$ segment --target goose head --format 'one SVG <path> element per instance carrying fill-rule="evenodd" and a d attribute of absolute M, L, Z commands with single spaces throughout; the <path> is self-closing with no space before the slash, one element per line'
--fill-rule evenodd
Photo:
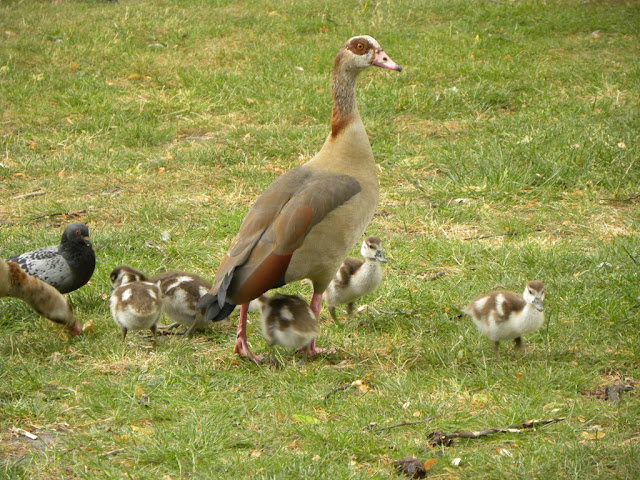
<path fill-rule="evenodd" d="M 379 237 L 375 237 L 367 237 L 363 242 L 361 248 L 361 254 L 365 259 L 370 260 L 376 260 L 385 263 L 387 262 L 386 258 L 383 252 L 381 239 Z"/>
<path fill-rule="evenodd" d="M 143 273 L 125 265 L 113 269 L 110 275 L 110 280 L 112 285 L 112 289 L 138 281 L 146 281 L 147 279 Z"/>
<path fill-rule="evenodd" d="M 545 294 L 543 284 L 539 281 L 532 281 L 527 283 L 523 293 L 523 298 L 526 302 L 530 304 L 539 311 L 544 311 L 543 303 Z"/>
<path fill-rule="evenodd" d="M 336 58 L 335 63 L 336 67 L 343 66 L 350 69 L 362 70 L 372 66 L 398 71 L 402 71 L 402 67 L 389 58 L 376 40 L 372 37 L 368 35 L 361 35 L 350 38 L 343 46 Z"/>

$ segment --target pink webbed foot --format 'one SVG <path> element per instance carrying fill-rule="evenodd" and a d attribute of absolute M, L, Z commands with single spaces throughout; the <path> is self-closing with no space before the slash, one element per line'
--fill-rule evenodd
<path fill-rule="evenodd" d="M 248 304 L 243 304 L 241 307 L 237 330 L 236 342 L 234 348 L 234 353 L 238 354 L 240 357 L 244 357 L 259 365 L 263 362 L 263 356 L 258 356 L 252 353 L 247 342 L 246 331 L 248 308 Z"/>
<path fill-rule="evenodd" d="M 238 354 L 241 357 L 247 358 L 258 365 L 262 364 L 264 357 L 263 355 L 256 355 L 252 353 L 247 343 L 246 338 L 237 337 L 234 349 L 234 353 Z"/>

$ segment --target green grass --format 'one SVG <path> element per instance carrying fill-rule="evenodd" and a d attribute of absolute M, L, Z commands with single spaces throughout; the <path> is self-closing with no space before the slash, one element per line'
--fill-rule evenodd
<path fill-rule="evenodd" d="M 398 478 L 392 462 L 406 456 L 437 460 L 428 475 L 438 478 L 635 478 L 640 468 L 640 402 L 637 390 L 622 393 L 616 405 L 588 394 L 624 378 L 640 380 L 640 209 L 640 66 L 640 4 L 632 1 L 432 1 L 360 2 L 63 0 L 59 3 L 24 0 L 0 3 L 0 257 L 57 242 L 72 212 L 89 225 L 97 256 L 97 269 L 89 285 L 69 295 L 80 321 L 93 323 L 94 332 L 74 339 L 15 299 L 0 302 L 0 477 L 7 478 Z M 291 353 L 269 351 L 252 316 L 248 333 L 254 351 L 277 356 L 286 366 L 280 370 L 258 367 L 234 357 L 235 317 L 192 339 L 167 337 L 153 350 L 142 336 L 130 335 L 124 348 L 108 310 L 109 272 L 124 263 L 152 274 L 165 269 L 184 269 L 211 279 L 250 204 L 277 175 L 311 158 L 326 138 L 331 109 L 330 74 L 334 53 L 347 38 L 359 33 L 373 34 L 404 72 L 368 71 L 359 79 L 358 102 L 379 168 L 381 191 L 378 213 L 366 232 L 382 237 L 388 260 L 382 287 L 363 301 L 384 313 L 361 312 L 336 327 L 323 311 L 320 344 L 336 349 L 298 368 Z M 469 320 L 456 318 L 460 308 L 477 295 L 499 287 L 519 291 L 529 279 L 542 279 L 547 289 L 546 325 L 526 337 L 527 351 L 519 355 L 504 341 L 500 361 Z M 453 447 L 431 448 L 426 435 L 432 431 L 477 430 L 560 416 L 567 420 L 528 432 L 457 441 Z M 432 418 L 428 423 L 379 431 L 368 427 Z M 322 397 L 339 385 L 364 379 L 364 386 Z M 44 439 L 33 442 L 12 433 L 12 427 L 30 430 Z M 290 285 L 284 290 L 309 295 L 307 285 Z M 47 194 L 20 199 L 12 197 L 40 190 Z"/>

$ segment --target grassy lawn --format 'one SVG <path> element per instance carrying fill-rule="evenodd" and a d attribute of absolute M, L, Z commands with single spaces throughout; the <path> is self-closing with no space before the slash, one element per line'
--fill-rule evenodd
<path fill-rule="evenodd" d="M 609 0 L 530 1 L 412 0 L 384 1 L 78 0 L 46 1 L 19 0 L 0 2 L 0 258 L 58 242 L 65 224 L 78 220 L 89 226 L 98 261 L 91 283 L 68 296 L 80 321 L 92 325 L 87 334 L 74 339 L 15 299 L 0 299 L 0 478 L 93 478 L 169 479 L 190 478 L 402 478 L 392 463 L 410 455 L 428 463 L 430 478 L 637 478 L 640 463 L 640 301 L 640 2 Z M 123 263 L 151 274 L 173 269 L 189 270 L 211 280 L 251 203 L 276 176 L 311 158 L 328 135 L 331 106 L 330 76 L 334 54 L 346 39 L 361 32 L 373 35 L 404 72 L 366 71 L 358 82 L 358 104 L 379 168 L 381 199 L 367 234 L 381 236 L 388 261 L 381 289 L 359 302 L 371 306 L 335 325 L 324 310 L 318 343 L 336 350 L 297 367 L 298 356 L 266 347 L 255 314 L 249 318 L 249 337 L 254 353 L 276 355 L 285 366 L 280 369 L 256 366 L 233 355 L 236 315 L 189 339 L 165 335 L 154 349 L 144 335 L 130 334 L 124 347 L 108 309 L 109 273 Z M 499 360 L 468 318 L 457 318 L 461 308 L 478 295 L 500 287 L 521 292 L 527 280 L 541 279 L 547 291 L 545 325 L 525 338 L 526 350 L 521 354 L 503 341 Z M 518 433 L 505 433 L 433 447 L 429 432 L 473 431 L 556 417 L 566 420 Z M 607 384 L 636 385 L 615 403 L 601 397 Z M 282 289 L 310 297 L 310 286 L 295 283 Z M 24 429 L 40 437 L 32 441 L 13 429 Z"/>

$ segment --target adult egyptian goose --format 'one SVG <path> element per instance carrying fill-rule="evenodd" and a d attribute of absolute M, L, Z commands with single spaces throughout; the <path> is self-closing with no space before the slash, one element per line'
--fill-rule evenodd
<path fill-rule="evenodd" d="M 111 273 L 111 281 L 113 289 L 110 296 L 109 305 L 113 320 L 120 328 L 123 342 L 129 330 L 134 331 L 145 329 L 150 329 L 155 343 L 156 337 L 157 323 L 162 313 L 162 295 L 157 284 L 142 280 L 135 280 L 135 275 L 131 275 L 131 271 L 119 267 Z"/>
<path fill-rule="evenodd" d="M 195 274 L 179 271 L 169 271 L 150 279 L 143 273 L 128 266 L 124 265 L 114 269 L 111 275 L 112 283 L 118 286 L 122 283 L 130 283 L 134 281 L 147 281 L 157 284 L 161 291 L 165 313 L 175 322 L 170 325 L 157 327 L 161 329 L 172 329 L 184 324 L 188 328 L 183 335 L 190 336 L 197 330 L 202 329 L 208 324 L 203 320 L 204 309 L 195 307 L 201 296 L 209 291 L 211 284 Z"/>
<path fill-rule="evenodd" d="M 217 321 L 227 317 L 237 304 L 241 306 L 234 352 L 259 364 L 261 360 L 250 351 L 246 337 L 248 303 L 270 289 L 305 278 L 311 280 L 314 291 L 310 306 L 317 317 L 320 311 L 322 295 L 341 264 L 372 218 L 377 205 L 379 186 L 371 147 L 356 105 L 356 81 L 359 74 L 371 65 L 400 72 L 400 67 L 388 57 L 374 38 L 365 35 L 351 38 L 340 49 L 335 57 L 333 73 L 333 105 L 330 134 L 319 152 L 308 162 L 284 174 L 274 181 L 256 201 L 249 211 L 221 263 L 209 293 L 200 300 L 199 306 L 206 307 L 205 320 Z M 319 352 L 313 340 L 309 348 L 310 354 Z"/>
<path fill-rule="evenodd" d="M 276 294 L 270 297 L 262 294 L 257 300 L 260 311 L 260 318 L 263 336 L 269 346 L 278 345 L 291 349 L 302 349 L 308 346 L 317 336 L 319 332 L 317 319 L 314 313 L 304 299 L 295 295 Z"/>
<path fill-rule="evenodd" d="M 515 348 L 519 350 L 523 348 L 522 335 L 537 330 L 542 324 L 544 320 L 543 307 L 543 302 L 545 294 L 543 284 L 539 281 L 532 281 L 527 283 L 522 295 L 507 291 L 496 291 L 480 296 L 473 301 L 462 311 L 471 317 L 476 327 L 492 341 L 496 355 L 498 355 L 499 341 L 504 340 L 514 340 Z"/>
<path fill-rule="evenodd" d="M 387 263 L 383 251 L 381 238 L 374 236 L 369 236 L 363 241 L 360 252 L 363 258 L 361 259 L 350 257 L 346 258 L 323 295 L 326 304 L 334 321 L 337 322 L 335 307 L 340 304 L 348 304 L 348 314 L 352 313 L 355 300 L 376 290 L 382 280 L 383 274 L 380 262 Z"/>
<path fill-rule="evenodd" d="M 61 293 L 68 293 L 80 288 L 90 280 L 95 268 L 95 254 L 89 236 L 88 227 L 81 223 L 72 223 L 65 228 L 60 244 L 42 248 L 21 254 L 7 259 L 16 263 L 28 274 L 36 277 L 55 288 Z"/>
<path fill-rule="evenodd" d="M 76 320 L 69 301 L 50 285 L 24 272 L 16 262 L 6 262 L 0 258 L 0 297 L 14 297 L 22 300 L 33 308 L 36 312 L 54 322 L 65 326 L 72 335 L 76 336 L 82 332 L 82 325 Z"/>

